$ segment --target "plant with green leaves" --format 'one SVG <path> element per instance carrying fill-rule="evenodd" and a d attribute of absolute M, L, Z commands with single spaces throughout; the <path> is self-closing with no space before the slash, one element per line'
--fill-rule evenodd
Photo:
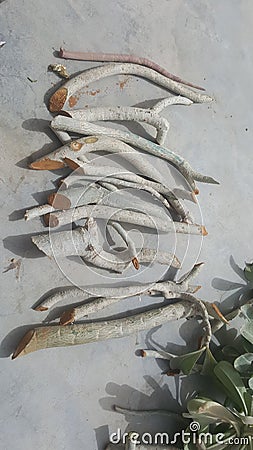
<path fill-rule="evenodd" d="M 178 415 L 178 419 L 190 420 L 185 431 L 189 433 L 191 442 L 184 444 L 184 450 L 222 450 L 228 448 L 235 448 L 239 450 L 253 450 L 253 302 L 253 297 L 242 306 L 234 308 L 227 313 L 221 314 L 217 307 L 217 317 L 214 318 L 213 309 L 209 316 L 213 335 L 217 338 L 217 332 L 231 320 L 239 316 L 244 320 L 237 336 L 236 332 L 230 345 L 216 344 L 212 341 L 210 349 L 208 344 L 193 352 L 178 356 L 161 350 L 142 350 L 142 356 L 160 358 L 167 360 L 170 366 L 169 373 L 187 375 L 194 373 L 199 373 L 201 377 L 205 377 L 209 384 L 215 387 L 218 400 L 211 398 L 204 393 L 190 399 L 187 404 L 188 412 Z M 244 271 L 247 289 L 253 295 L 253 264 L 246 263 Z M 122 413 L 145 414 L 149 413 L 167 414 L 172 418 L 177 415 L 169 411 L 154 410 L 146 411 L 138 411 L 128 410 L 116 407 L 116 410 Z M 197 422 L 198 426 L 198 432 L 193 432 L 192 421 Z M 227 328 L 221 341 L 226 337 L 231 337 Z"/>

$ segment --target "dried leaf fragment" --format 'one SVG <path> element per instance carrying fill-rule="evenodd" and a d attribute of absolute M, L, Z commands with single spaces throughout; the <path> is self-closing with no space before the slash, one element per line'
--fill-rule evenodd
<path fill-rule="evenodd" d="M 13 258 L 10 260 L 10 264 L 4 269 L 3 273 L 5 273 L 11 270 L 17 269 L 16 270 L 16 279 L 18 280 L 19 278 L 21 263 L 22 260 L 21 259 L 15 260 L 17 259 Z"/>
<path fill-rule="evenodd" d="M 69 79 L 70 77 L 67 71 L 66 67 L 61 64 L 51 64 L 48 66 L 48 70 L 58 73 L 62 78 Z"/>

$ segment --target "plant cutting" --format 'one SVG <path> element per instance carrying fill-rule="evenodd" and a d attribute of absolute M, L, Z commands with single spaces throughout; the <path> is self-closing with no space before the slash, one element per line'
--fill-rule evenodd
<path fill-rule="evenodd" d="M 67 51 L 61 47 L 59 53 L 59 57 L 66 59 L 71 59 L 85 61 L 113 62 L 119 62 L 132 63 L 145 66 L 150 68 L 167 77 L 182 84 L 184 84 L 200 90 L 206 90 L 203 88 L 183 80 L 179 77 L 168 72 L 168 71 L 149 59 L 133 55 L 121 54 L 109 53 L 105 53 L 79 52 Z"/>
<path fill-rule="evenodd" d="M 90 83 L 112 75 L 123 74 L 135 75 L 153 82 L 159 86 L 164 88 L 173 93 L 181 95 L 197 103 L 211 102 L 213 100 L 210 96 L 196 92 L 180 83 L 179 83 L 168 78 L 152 69 L 136 64 L 124 63 L 114 64 L 112 63 L 87 70 L 69 80 L 52 95 L 49 101 L 49 110 L 52 112 L 57 112 L 64 108 L 64 106 L 77 92 Z"/>

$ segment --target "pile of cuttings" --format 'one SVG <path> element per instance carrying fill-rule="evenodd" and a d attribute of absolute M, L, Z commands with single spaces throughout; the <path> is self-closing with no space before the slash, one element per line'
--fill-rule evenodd
<path fill-rule="evenodd" d="M 71 78 L 52 95 L 49 101 L 49 110 L 57 114 L 51 122 L 51 128 L 63 144 L 59 149 L 29 164 L 31 170 L 53 170 L 69 167 L 73 174 L 61 180 L 60 189 L 48 196 L 47 203 L 26 211 L 24 219 L 29 220 L 43 215 L 45 227 L 55 228 L 55 232 L 33 236 L 31 241 L 49 257 L 60 257 L 79 255 L 84 261 L 107 270 L 120 273 L 132 265 L 137 269 L 143 264 L 155 261 L 179 269 L 180 263 L 176 255 L 148 248 L 138 248 L 134 240 L 130 238 L 126 228 L 129 224 L 151 231 L 156 230 L 160 233 L 185 233 L 203 236 L 208 233 L 203 225 L 195 224 L 176 193 L 179 189 L 173 189 L 161 180 L 161 174 L 145 157 L 145 153 L 153 155 L 173 165 L 183 175 L 189 189 L 180 191 L 181 198 L 196 202 L 197 187 L 195 182 L 218 184 L 212 177 L 200 174 L 181 156 L 164 145 L 169 128 L 169 121 L 162 116 L 163 109 L 173 105 L 188 105 L 213 101 L 210 96 L 196 91 L 199 87 L 184 81 L 149 60 L 127 55 L 96 54 L 67 52 L 61 49 L 60 56 L 64 58 L 106 61 L 111 63 L 87 70 Z M 77 307 L 67 309 L 62 315 L 58 326 L 39 327 L 29 331 L 24 337 L 13 354 L 13 358 L 43 348 L 73 345 L 128 335 L 137 331 L 154 327 L 171 320 L 195 316 L 202 317 L 204 331 L 201 346 L 208 347 L 211 336 L 210 316 L 222 320 L 216 310 L 209 304 L 193 296 L 200 286 L 190 286 L 189 281 L 198 273 L 201 263 L 197 265 L 178 282 L 168 280 L 137 286 L 106 288 L 92 288 L 92 300 L 84 289 L 73 288 L 51 295 L 36 307 L 36 311 L 46 311 L 61 299 L 85 300 Z M 117 74 L 134 75 L 148 80 L 174 94 L 158 102 L 150 109 L 123 106 L 97 107 L 73 110 L 66 107 L 80 90 L 92 82 Z M 95 321 L 79 324 L 72 324 L 77 320 L 123 299 L 141 294 L 152 295 L 157 293 L 164 297 L 165 303 L 142 313 L 107 321 Z M 93 124 L 97 121 L 123 121 L 146 122 L 156 128 L 156 142 L 127 131 Z M 124 243 L 127 251 L 120 257 L 104 250 L 104 242 L 100 242 L 97 222 L 101 219 L 106 220 L 107 229 L 113 230 Z M 135 171 L 126 170 L 122 167 L 113 167 L 109 165 L 95 165 L 89 156 L 99 151 L 118 155 L 134 167 Z M 152 196 L 152 203 L 133 194 L 133 190 L 146 192 Z M 76 225 L 69 232 L 60 228 L 68 224 Z"/>
<path fill-rule="evenodd" d="M 201 174 L 192 168 L 184 158 L 164 146 L 170 123 L 161 114 L 163 109 L 171 105 L 189 105 L 195 102 L 203 103 L 213 100 L 207 95 L 196 91 L 187 86 L 200 88 L 169 73 L 156 64 L 145 59 L 124 55 L 70 53 L 61 49 L 60 54 L 63 58 L 119 61 L 87 70 L 70 79 L 53 94 L 49 102 L 50 111 L 60 113 L 52 119 L 51 127 L 63 144 L 60 148 L 44 157 L 30 163 L 29 168 L 37 170 L 55 170 L 68 166 L 76 175 L 62 180 L 60 190 L 49 196 L 47 204 L 28 210 L 25 215 L 26 220 L 42 215 L 46 226 L 55 228 L 87 218 L 85 226 L 76 228 L 74 234 L 70 231 L 64 234 L 65 246 L 56 245 L 64 238 L 62 232 L 54 234 L 53 239 L 55 244 L 54 253 L 60 256 L 79 255 L 85 260 L 99 267 L 119 272 L 128 267 L 131 260 L 137 270 L 141 263 L 153 261 L 155 252 L 150 249 L 138 250 L 123 225 L 130 224 L 156 230 L 163 233 L 169 232 L 206 235 L 206 228 L 202 225 L 194 224 L 188 212 L 173 190 L 161 181 L 160 173 L 144 156 L 144 152 L 157 156 L 172 164 L 184 177 L 190 187 L 190 191 L 181 191 L 181 196 L 192 201 L 196 201 L 197 188 L 195 182 L 217 183 L 213 178 Z M 145 78 L 178 95 L 171 96 L 159 101 L 150 109 L 121 106 L 97 107 L 75 110 L 62 109 L 77 92 L 89 83 L 116 74 L 131 74 Z M 128 249 L 128 259 L 120 260 L 102 249 L 103 243 L 99 243 L 96 223 L 90 219 L 108 219 L 107 227 L 113 228 Z M 95 121 L 118 121 L 118 120 L 142 122 L 152 125 L 156 130 L 156 143 L 127 131 L 94 125 Z M 136 168 L 135 172 L 109 166 L 98 166 L 89 161 L 89 156 L 100 151 L 117 154 Z M 130 188 L 149 192 L 158 204 L 150 206 L 147 201 L 141 201 L 125 191 Z M 33 242 L 48 256 L 52 256 L 48 237 L 43 235 L 32 238 Z M 171 255 L 157 254 L 157 261 L 176 262 L 175 257 Z M 78 139 L 72 139 L 69 133 L 84 135 Z"/>

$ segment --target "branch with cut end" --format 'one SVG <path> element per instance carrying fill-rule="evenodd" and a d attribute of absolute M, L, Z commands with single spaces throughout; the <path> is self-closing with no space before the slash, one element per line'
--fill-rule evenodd
<path fill-rule="evenodd" d="M 111 179 L 119 179 L 128 182 L 120 185 L 126 187 L 130 187 L 133 189 L 144 190 L 159 200 L 165 207 L 169 211 L 171 206 L 184 222 L 191 221 L 189 214 L 185 210 L 183 206 L 174 194 L 174 193 L 159 183 L 148 180 L 134 173 L 118 167 L 105 166 L 99 166 L 91 164 L 86 164 L 82 162 L 82 158 L 81 155 L 77 162 L 65 158 L 65 160 L 72 169 L 77 168 L 80 175 L 93 177 L 94 181 L 109 182 L 114 181 Z M 110 184 L 117 184 L 115 181 Z M 158 217 L 158 213 L 154 214 Z"/>
<path fill-rule="evenodd" d="M 61 111 L 68 100 L 84 87 L 92 82 L 105 78 L 105 77 L 120 74 L 129 74 L 138 76 L 145 78 L 170 91 L 188 98 L 194 102 L 200 103 L 209 102 L 213 100 L 210 96 L 198 93 L 187 87 L 160 74 L 154 70 L 140 65 L 126 63 L 120 64 L 114 64 L 112 63 L 87 70 L 69 80 L 52 95 L 49 101 L 49 108 L 51 112 Z"/>
<path fill-rule="evenodd" d="M 149 214 L 150 210 L 150 203 L 139 199 L 130 192 L 123 191 L 116 189 L 116 194 L 108 196 L 108 190 L 103 188 L 101 183 L 92 180 L 87 186 L 67 189 L 68 190 L 61 190 L 55 193 L 50 194 L 48 198 L 48 204 L 39 206 L 26 211 L 25 216 L 25 220 L 29 220 L 42 215 L 46 215 L 46 219 L 49 212 L 54 213 L 60 210 L 68 210 L 68 209 L 91 204 L 100 204 L 111 207 L 118 208 L 134 208 L 143 212 L 144 213 Z M 164 212 L 158 205 L 153 205 L 152 212 L 154 216 L 166 219 Z"/>
<path fill-rule="evenodd" d="M 50 214 L 45 215 L 44 219 L 46 226 L 53 228 L 58 227 L 75 222 L 81 219 L 92 217 L 96 219 L 100 219 L 133 224 L 138 226 L 157 230 L 164 233 L 167 232 L 189 234 L 205 236 L 208 234 L 205 227 L 203 225 L 193 224 L 189 224 L 181 222 L 173 222 L 168 216 L 163 218 L 149 215 L 131 209 L 131 208 L 119 210 L 118 208 L 98 204 L 100 205 L 93 205 L 81 206 L 62 211 L 56 211 Z"/>
<path fill-rule="evenodd" d="M 129 298 L 137 295 L 136 286 L 127 288 L 110 288 L 104 289 L 102 288 L 91 293 L 93 298 L 96 293 L 101 293 L 103 297 L 93 299 L 92 302 L 82 304 L 74 308 L 65 311 L 61 317 L 60 323 L 65 325 L 69 323 L 72 323 L 77 320 L 92 313 L 95 313 L 104 308 L 119 301 L 123 298 Z M 190 295 L 191 292 L 196 292 L 199 287 L 197 286 L 189 286 L 189 281 L 186 280 L 184 283 L 176 283 L 172 281 L 164 281 L 151 284 L 142 285 L 142 291 L 138 293 L 145 295 L 146 294 L 153 295 L 159 292 L 167 299 L 176 298 L 186 299 L 191 302 L 199 304 L 199 310 L 205 308 L 200 300 Z M 206 310 L 201 314 L 204 316 L 205 324 L 206 326 Z M 196 275 L 199 269 L 194 268 Z M 92 297 L 87 296 L 87 300 Z M 186 298 L 187 294 L 189 297 Z"/>
<path fill-rule="evenodd" d="M 87 157 L 89 153 L 100 151 L 106 151 L 112 153 L 119 154 L 145 176 L 157 181 L 153 182 L 144 179 L 140 176 L 135 176 L 134 181 L 140 183 L 145 190 L 145 186 L 157 191 L 168 199 L 171 205 L 175 210 L 183 219 L 187 217 L 185 210 L 176 196 L 168 187 L 160 182 L 156 183 L 161 179 L 161 175 L 153 165 L 136 150 L 127 144 L 119 140 L 105 136 L 92 136 L 90 137 L 82 138 L 74 141 L 63 146 L 59 149 L 40 159 L 35 161 L 29 165 L 30 168 L 38 170 L 49 169 L 51 162 L 53 168 L 58 164 L 62 167 L 71 160 L 75 161 L 75 164 L 81 164 L 78 162 L 88 162 Z M 185 191 L 185 195 L 187 195 L 187 191 Z"/>
<path fill-rule="evenodd" d="M 195 171 L 184 158 L 180 156 L 171 150 L 132 133 L 105 127 L 95 125 L 91 123 L 74 119 L 69 117 L 58 115 L 52 120 L 51 125 L 54 129 L 75 132 L 85 135 L 105 135 L 109 137 L 120 139 L 127 143 L 168 161 L 173 164 L 186 179 L 193 190 L 198 193 L 194 180 L 214 184 L 218 184 L 214 179 L 208 176 L 205 176 Z"/>
<path fill-rule="evenodd" d="M 160 197 L 160 195 L 168 201 L 170 205 L 175 211 L 181 219 L 186 222 L 190 222 L 191 220 L 189 213 L 185 210 L 183 206 L 175 194 L 167 188 L 163 187 L 160 183 L 153 182 L 145 179 L 140 178 L 140 182 L 127 181 L 123 179 L 110 176 L 106 178 L 106 182 L 116 186 L 120 188 L 127 188 L 141 190 L 146 191 L 158 198 L 157 193 Z M 77 175 L 75 176 L 69 176 L 61 180 L 60 184 L 63 188 L 67 189 L 74 185 L 79 185 L 86 184 L 88 179 L 91 182 L 95 182 L 96 180 L 95 176 L 85 175 Z M 184 195 L 185 198 L 196 203 L 196 199 L 194 194 L 184 190 L 180 190 L 181 195 Z"/>
<path fill-rule="evenodd" d="M 102 249 L 98 239 L 96 223 L 89 219 L 86 228 L 79 227 L 71 231 L 63 231 L 55 233 L 38 235 L 32 237 L 32 242 L 45 254 L 50 258 L 58 258 L 70 256 L 80 256 L 84 261 L 89 262 L 95 266 L 112 271 L 120 273 L 129 268 L 132 263 L 132 257 L 129 261 L 129 254 L 120 254 L 120 257 L 114 254 L 109 253 Z M 173 255 L 169 253 L 157 251 L 152 249 L 144 248 L 137 252 L 137 258 L 138 262 L 143 264 L 156 262 L 157 263 L 167 265 L 172 265 L 172 267 L 179 268 L 180 264 L 177 258 Z"/>
<path fill-rule="evenodd" d="M 176 320 L 199 314 L 199 307 L 188 301 L 183 301 L 178 303 L 153 309 L 136 315 L 104 321 L 77 324 L 66 326 L 57 326 L 37 327 L 27 332 L 21 340 L 12 356 L 12 359 L 26 355 L 37 350 L 56 347 L 63 347 L 84 344 L 97 341 L 127 336 L 135 332 L 153 328 L 161 325 L 171 320 Z"/>
<path fill-rule="evenodd" d="M 121 140 L 101 135 L 102 136 L 94 136 L 84 137 L 64 145 L 55 151 L 33 162 L 29 166 L 30 168 L 38 170 L 45 170 L 49 165 L 51 160 L 53 167 L 56 162 L 65 166 L 65 157 L 72 159 L 82 156 L 83 159 L 91 153 L 102 151 L 119 155 L 133 165 L 141 173 L 154 180 L 159 181 L 161 177 L 160 173 L 146 158 L 144 159 L 142 154 L 137 150 L 132 147 Z M 58 131 L 56 129 L 52 128 L 54 131 Z"/>
<path fill-rule="evenodd" d="M 123 240 L 127 246 L 129 255 L 135 269 L 138 270 L 140 266 L 139 264 L 137 252 L 135 244 L 133 240 L 122 226 L 121 224 L 113 221 L 112 220 L 110 224 L 112 227 L 118 234 Z M 118 191 L 117 187 L 108 183 L 103 182 L 99 184 L 110 192 L 113 192 Z"/>
<path fill-rule="evenodd" d="M 68 51 L 60 47 L 59 57 L 66 59 L 71 59 L 85 61 L 110 62 L 115 62 L 128 63 L 142 65 L 154 70 L 159 73 L 172 80 L 185 85 L 201 90 L 205 90 L 205 89 L 190 82 L 186 81 L 175 75 L 169 72 L 156 63 L 146 58 L 140 57 L 135 55 L 106 53 L 78 52 Z"/>
<path fill-rule="evenodd" d="M 89 299 L 93 297 L 118 298 L 126 298 L 135 296 L 146 293 L 151 294 L 161 293 L 165 296 L 172 292 L 176 292 L 180 293 L 183 292 L 194 293 L 198 291 L 201 286 L 192 286 L 188 283 L 196 276 L 197 276 L 203 264 L 202 262 L 194 266 L 191 271 L 178 282 L 170 281 L 162 281 L 138 285 L 131 285 L 123 287 L 122 286 L 110 287 L 92 287 L 90 292 L 85 288 L 77 288 L 72 286 L 55 293 L 51 294 L 47 297 L 35 308 L 39 310 L 42 306 L 43 310 L 50 308 L 60 301 L 70 300 L 72 299 L 75 301 Z M 175 263 L 178 264 L 178 259 Z"/>
<path fill-rule="evenodd" d="M 79 109 L 70 111 L 66 110 L 64 112 L 69 116 L 75 119 L 89 122 L 104 121 L 132 121 L 148 123 L 157 129 L 156 141 L 161 145 L 163 145 L 166 139 L 167 134 L 169 130 L 170 126 L 169 122 L 164 118 L 160 116 L 156 109 L 146 109 L 134 107 L 120 106 L 112 106 L 108 107 L 95 107 L 84 109 Z"/>

